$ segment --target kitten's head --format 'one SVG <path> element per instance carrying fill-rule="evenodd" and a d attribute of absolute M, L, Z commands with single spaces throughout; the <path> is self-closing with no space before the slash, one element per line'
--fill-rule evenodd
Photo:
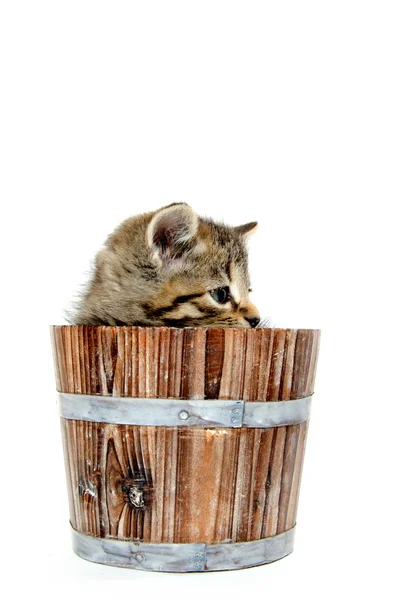
<path fill-rule="evenodd" d="M 78 324 L 141 325 L 185 327 L 189 326 L 254 327 L 259 323 L 259 313 L 249 299 L 250 286 L 247 260 L 246 239 L 256 228 L 256 222 L 236 227 L 229 227 L 197 216 L 189 205 L 183 204 L 174 204 L 154 212 L 137 216 L 123 222 L 108 239 L 104 248 L 97 254 L 94 276 L 82 300 L 74 321 Z"/>

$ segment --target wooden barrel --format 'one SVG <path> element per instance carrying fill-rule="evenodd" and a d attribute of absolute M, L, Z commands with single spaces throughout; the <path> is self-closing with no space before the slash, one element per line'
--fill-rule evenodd
<path fill-rule="evenodd" d="M 310 405 L 314 385 L 320 331 L 304 329 L 245 329 L 55 326 L 51 328 L 69 500 L 73 547 L 78 555 L 95 562 L 136 569 L 177 572 L 230 570 L 268 563 L 283 557 L 292 551 Z"/>

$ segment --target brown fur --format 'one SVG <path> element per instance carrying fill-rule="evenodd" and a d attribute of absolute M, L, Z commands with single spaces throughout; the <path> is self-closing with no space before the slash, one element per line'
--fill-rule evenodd
<path fill-rule="evenodd" d="M 127 219 L 109 236 L 103 249 L 97 254 L 92 278 L 70 322 L 81 325 L 133 325 L 186 327 L 191 326 L 243 327 L 256 326 L 259 321 L 258 311 L 249 299 L 249 279 L 245 239 L 256 226 L 256 222 L 237 227 L 231 227 L 198 217 L 187 204 L 175 204 L 155 211 Z M 221 304 L 216 300 L 219 288 L 227 288 L 231 291 L 227 302 Z"/>

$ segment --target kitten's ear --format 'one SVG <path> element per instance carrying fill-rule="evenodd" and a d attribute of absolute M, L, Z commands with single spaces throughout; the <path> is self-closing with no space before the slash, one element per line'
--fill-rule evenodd
<path fill-rule="evenodd" d="M 198 218 L 190 206 L 183 204 L 176 204 L 162 209 L 154 215 L 148 226 L 147 235 L 148 243 L 153 249 L 162 262 L 171 263 L 181 258 L 186 251 L 190 249 L 190 242 L 197 232 L 198 226 Z"/>
<path fill-rule="evenodd" d="M 240 226 L 234 227 L 234 231 L 239 234 L 243 236 L 245 238 L 247 238 L 255 232 L 258 226 L 258 222 L 250 222 L 248 223 Z"/>

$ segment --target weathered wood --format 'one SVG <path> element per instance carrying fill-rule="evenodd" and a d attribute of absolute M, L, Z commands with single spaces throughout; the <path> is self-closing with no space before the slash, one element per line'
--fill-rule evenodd
<path fill-rule="evenodd" d="M 295 523 L 308 422 L 269 429 L 180 427 L 122 425 L 61 419 L 71 524 L 78 531 L 95 537 L 153 543 L 203 543 L 246 542 L 274 536 L 292 528 Z M 306 397 L 313 393 L 319 340 L 319 330 L 243 329 L 190 329 L 119 327 L 60 326 L 51 328 L 57 390 L 65 393 L 125 397 L 185 399 L 214 399 L 276 402 Z"/>

